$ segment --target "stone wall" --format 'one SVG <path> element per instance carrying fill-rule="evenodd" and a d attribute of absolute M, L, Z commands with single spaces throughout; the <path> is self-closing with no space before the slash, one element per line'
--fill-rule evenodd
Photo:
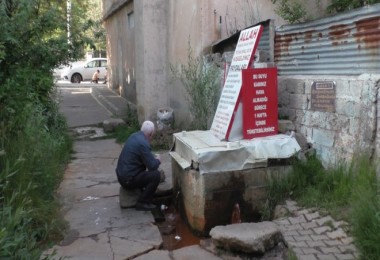
<path fill-rule="evenodd" d="M 319 157 L 325 166 L 334 166 L 342 162 L 350 162 L 355 153 L 366 152 L 371 156 L 379 156 L 380 146 L 380 140 L 378 123 L 379 117 L 378 113 L 379 109 L 378 101 L 379 97 L 378 88 L 379 90 L 380 75 L 374 75 L 364 74 L 358 77 L 345 77 L 291 76 L 281 76 L 278 80 L 279 104 L 279 118 L 286 118 L 291 120 L 295 123 L 296 131 L 305 136 L 309 143 L 311 143 L 316 150 Z M 336 85 L 335 108 L 335 112 L 326 112 L 311 109 L 311 86 L 314 81 L 334 81 Z"/>

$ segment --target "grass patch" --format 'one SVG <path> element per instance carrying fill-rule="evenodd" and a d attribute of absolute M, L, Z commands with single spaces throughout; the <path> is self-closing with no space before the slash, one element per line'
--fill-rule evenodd
<path fill-rule="evenodd" d="M 307 162 L 294 161 L 293 170 L 288 176 L 269 181 L 267 206 L 272 210 L 277 204 L 282 203 L 284 199 L 289 198 L 296 200 L 301 205 L 307 207 L 314 207 L 328 211 L 335 219 L 339 220 L 343 219 L 351 224 L 351 231 L 356 245 L 359 249 L 361 253 L 361 259 L 378 259 L 380 255 L 380 213 L 379 181 L 376 177 L 376 166 L 368 160 L 368 156 L 364 155 L 353 159 L 351 166 L 340 166 L 333 169 L 324 169 L 322 165 L 315 156 L 309 158 Z"/>
<path fill-rule="evenodd" d="M 137 114 L 132 109 L 128 108 L 127 113 L 126 119 L 127 123 L 124 125 L 120 125 L 116 127 L 115 131 L 107 136 L 107 138 L 115 138 L 117 143 L 122 144 L 127 140 L 130 135 L 140 130 L 140 125 L 137 118 Z M 170 150 L 172 143 L 172 138 L 173 130 L 164 130 L 160 131 L 156 131 L 151 142 L 151 146 L 153 151 L 166 150 Z"/>

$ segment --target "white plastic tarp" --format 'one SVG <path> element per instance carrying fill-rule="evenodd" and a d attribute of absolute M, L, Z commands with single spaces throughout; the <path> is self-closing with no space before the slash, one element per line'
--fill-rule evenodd
<path fill-rule="evenodd" d="M 199 168 L 200 174 L 240 170 L 252 168 L 260 167 L 269 159 L 282 159 L 289 158 L 295 154 L 301 149 L 295 138 L 287 135 L 281 134 L 272 136 L 256 138 L 249 140 L 243 140 L 231 142 L 221 141 L 217 138 L 209 131 L 193 131 L 189 132 L 182 132 L 174 134 L 174 144 L 171 155 L 184 169 L 190 167 L 191 164 L 197 164 Z"/>

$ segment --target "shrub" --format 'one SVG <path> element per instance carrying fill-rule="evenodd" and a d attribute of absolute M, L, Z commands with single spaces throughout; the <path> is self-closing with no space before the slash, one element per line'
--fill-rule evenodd
<path fill-rule="evenodd" d="M 191 129 L 206 130 L 211 122 L 215 112 L 218 103 L 220 92 L 219 72 L 218 68 L 214 65 L 206 63 L 205 59 L 201 57 L 194 58 L 190 46 L 188 49 L 188 59 L 187 64 L 181 64 L 179 70 L 172 66 L 171 65 L 171 70 L 175 78 L 179 79 L 185 88 L 186 93 L 192 119 Z"/>

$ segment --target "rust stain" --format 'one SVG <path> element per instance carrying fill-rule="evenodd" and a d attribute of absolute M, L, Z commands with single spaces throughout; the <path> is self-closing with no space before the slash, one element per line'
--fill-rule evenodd
<path fill-rule="evenodd" d="M 378 54 L 380 46 L 380 17 L 375 17 L 373 18 L 369 18 L 360 20 L 356 22 L 355 23 L 357 32 L 354 35 L 358 44 L 358 48 L 360 51 L 363 47 L 365 50 L 371 51 L 374 54 Z M 362 46 L 361 42 L 365 44 Z"/>
<path fill-rule="evenodd" d="M 351 32 L 347 25 L 335 25 L 328 28 L 330 29 L 329 33 L 329 37 L 332 42 L 333 47 L 334 46 L 338 46 L 340 44 L 344 44 L 344 42 L 346 42 Z"/>
<path fill-rule="evenodd" d="M 305 34 L 305 43 L 310 43 L 312 39 L 312 36 L 315 31 L 313 30 L 309 31 L 306 31 Z"/>
<path fill-rule="evenodd" d="M 288 56 L 289 54 L 289 47 L 292 41 L 293 41 L 292 36 L 293 35 L 286 35 L 282 36 L 280 35 L 276 35 L 275 44 L 275 56 Z"/>
<path fill-rule="evenodd" d="M 298 41 L 298 37 L 304 34 L 302 33 L 291 33 L 293 34 L 280 35 L 276 34 L 275 39 L 275 57 L 278 56 L 289 56 L 289 48 L 292 42 L 295 41 L 295 42 Z"/>

